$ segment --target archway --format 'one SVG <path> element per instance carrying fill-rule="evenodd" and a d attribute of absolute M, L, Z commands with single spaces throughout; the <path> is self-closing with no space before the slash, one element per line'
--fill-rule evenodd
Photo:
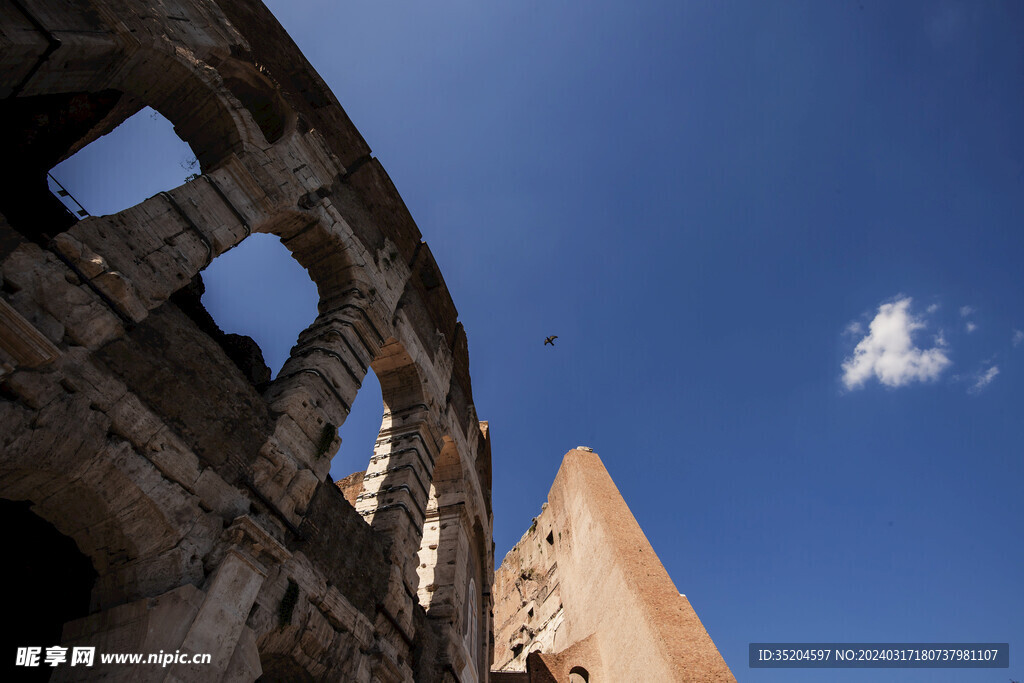
<path fill-rule="evenodd" d="M 580 666 L 575 666 L 570 670 L 569 677 L 569 683 L 590 683 L 590 676 L 587 670 Z"/>
<path fill-rule="evenodd" d="M 361 491 L 362 476 L 368 467 L 369 460 L 374 454 L 374 445 L 381 429 L 383 405 L 380 383 L 371 366 L 366 373 L 359 391 L 344 424 L 338 429 L 338 434 L 342 441 L 338 452 L 332 460 L 330 474 L 333 481 L 340 482 L 358 473 L 358 490 L 349 500 L 355 505 L 355 499 Z"/>
<path fill-rule="evenodd" d="M 50 189 L 77 218 L 113 214 L 135 205 L 160 192 L 172 189 L 193 178 L 199 171 L 198 162 L 190 147 L 178 137 L 171 122 L 155 110 L 145 107 L 122 122 L 110 132 L 94 140 L 51 168 L 48 174 Z"/>
<path fill-rule="evenodd" d="M 261 654 L 260 661 L 263 672 L 256 683 L 314 683 L 314 678 L 307 670 L 288 655 L 276 654 Z"/>
<path fill-rule="evenodd" d="M 217 340 L 229 355 L 257 387 L 262 387 L 279 373 L 299 335 L 316 317 L 319 298 L 314 284 L 305 270 L 275 235 L 255 234 L 213 261 L 192 286 L 202 286 L 201 299 L 202 307 L 210 316 L 214 326 L 206 331 Z"/>
<path fill-rule="evenodd" d="M 6 672 L 4 680 L 48 680 L 52 670 L 48 665 L 35 668 L 15 666 L 15 648 L 29 647 L 42 648 L 39 659 L 41 665 L 47 647 L 60 645 L 63 624 L 87 615 L 97 574 L 90 559 L 80 551 L 75 542 L 33 512 L 29 502 L 0 499 L 0 523 L 6 548 L 4 574 L 7 588 L 5 604 L 10 636 L 5 642 L 10 647 L 0 672 Z"/>

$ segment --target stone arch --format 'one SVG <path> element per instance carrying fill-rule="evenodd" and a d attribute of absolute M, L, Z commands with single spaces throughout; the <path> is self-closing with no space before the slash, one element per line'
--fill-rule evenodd
<path fill-rule="evenodd" d="M 257 227 L 257 231 L 276 234 L 295 258 L 308 272 L 318 291 L 318 317 L 300 335 L 281 371 L 265 395 L 273 410 L 287 415 L 310 436 L 314 448 L 307 458 L 321 481 L 329 471 L 330 456 L 337 448 L 336 430 L 343 424 L 368 369 L 383 343 L 379 322 L 366 293 L 359 268 L 353 263 L 351 246 L 336 229 L 315 214 L 299 212 L 281 212 Z"/>
<path fill-rule="evenodd" d="M 380 379 L 385 411 L 385 417 L 381 430 L 392 430 L 415 419 L 422 419 L 426 414 L 427 407 L 422 378 L 416 364 L 403 344 L 393 337 L 386 341 L 371 365 Z"/>
<path fill-rule="evenodd" d="M 138 554 L 138 540 L 130 537 L 124 522 L 99 492 L 87 484 L 50 469 L 4 469 L 0 471 L 4 481 L 13 484 L 0 486 L 0 497 L 10 500 L 31 502 L 33 513 L 53 525 L 64 535 L 74 540 L 80 549 L 92 562 L 99 576 L 104 577 L 121 562 Z M 148 519 L 151 514 L 143 514 Z M 147 507 L 144 503 L 138 508 Z"/>
<path fill-rule="evenodd" d="M 6 586 L 5 607 L 8 615 L 17 615 L 17 628 L 7 628 L 5 640 L 9 647 L 39 647 L 42 643 L 55 644 L 60 642 L 64 623 L 87 616 L 96 576 L 92 563 L 79 549 L 74 541 L 30 510 L 28 503 L 0 499 L 0 523 L 4 528 L 7 547 L 4 564 L 4 577 Z M 24 667 L 16 666 L 13 657 L 0 665 L 0 675 L 5 680 L 21 680 L 27 672 Z"/>
<path fill-rule="evenodd" d="M 295 259 L 306 269 L 317 288 L 320 299 L 319 310 L 321 314 L 347 309 L 354 305 L 365 311 L 368 290 L 372 288 L 365 283 L 366 277 L 358 260 L 358 248 L 351 237 L 334 217 L 319 211 L 282 210 L 271 214 L 252 228 L 252 232 L 269 233 L 278 236 Z M 375 341 L 375 348 L 384 342 L 377 329 L 379 324 L 364 318 L 373 333 L 369 341 Z M 352 304 L 360 300 L 362 304 Z"/>
<path fill-rule="evenodd" d="M 582 666 L 575 666 L 570 669 L 569 678 L 570 683 L 590 683 L 591 680 L 589 672 Z"/>
<path fill-rule="evenodd" d="M 76 46 L 92 69 L 81 73 L 61 71 L 59 76 L 38 73 L 31 88 L 23 88 L 17 95 L 0 101 L 3 141 L 8 163 L 19 168 L 19 175 L 0 190 L 0 206 L 12 224 L 43 243 L 74 223 L 75 218 L 60 210 L 59 201 L 47 199 L 46 174 L 53 166 L 117 127 L 148 104 L 174 124 L 176 134 L 191 147 L 203 172 L 214 169 L 234 155 L 267 146 L 259 125 L 215 72 L 182 50 L 173 53 L 142 46 L 127 58 L 118 42 L 99 40 L 86 46 Z M 60 49 L 48 64 L 59 62 Z"/>
<path fill-rule="evenodd" d="M 381 324 L 360 278 L 360 268 L 355 265 L 351 242 L 347 241 L 342 228 L 315 211 L 277 211 L 250 224 L 239 242 L 251 232 L 276 234 L 295 260 L 305 269 L 318 290 L 318 316 L 299 336 L 279 373 L 263 392 L 263 398 L 275 419 L 273 430 L 251 467 L 250 482 L 296 531 L 318 485 L 326 479 L 332 458 L 340 443 L 336 431 L 345 421 L 371 361 L 383 342 L 379 331 Z"/>
<path fill-rule="evenodd" d="M 404 579 L 411 594 L 415 594 L 418 578 L 416 570 L 416 551 L 420 547 L 431 485 L 439 452 L 438 426 L 421 369 L 404 344 L 391 336 L 381 347 L 371 365 L 380 383 L 384 410 L 381 426 L 370 462 L 363 478 L 362 491 L 356 500 L 356 508 L 373 528 L 386 535 L 392 543 L 395 556 L 402 558 Z"/>
<path fill-rule="evenodd" d="M 227 87 L 217 72 L 182 49 L 172 53 L 143 47 L 126 58 L 117 44 L 100 41 L 90 48 L 91 77 L 62 74 L 60 79 L 40 79 L 40 85 L 0 104 L 0 119 L 24 122 L 9 132 L 29 142 L 12 146 L 12 161 L 23 169 L 18 182 L 0 187 L 0 209 L 20 232 L 44 245 L 53 237 L 52 251 L 125 322 L 138 322 L 222 253 L 250 234 L 265 210 L 254 201 L 262 194 L 243 160 L 262 153 L 267 144 L 258 123 Z M 111 130 L 147 104 L 173 123 L 177 134 L 193 149 L 204 175 L 120 212 L 77 222 L 48 191 L 45 174 L 54 164 Z M 68 121 L 48 135 L 33 134 L 32 126 L 41 130 L 52 120 Z"/>
<path fill-rule="evenodd" d="M 26 380 L 20 366 L 0 368 L 6 379 L 0 409 L 3 425 L 51 420 L 42 431 L 33 423 L 34 457 L 8 457 L 19 438 L 1 432 L 3 487 L 23 485 L 39 494 L 38 507 L 52 516 L 80 501 L 105 512 L 83 539 L 104 560 L 111 586 L 127 587 L 103 605 L 145 597 L 80 620 L 78 635 L 105 644 L 132 642 L 143 652 L 168 647 L 146 636 L 170 618 L 184 630 L 172 647 L 213 654 L 216 670 L 168 672 L 183 680 L 230 671 L 239 681 L 260 668 L 251 606 L 265 579 L 298 545 L 317 561 L 303 570 L 303 580 L 328 626 L 315 629 L 327 639 L 340 623 L 348 628 L 352 669 L 382 680 L 406 678 L 420 628 L 410 567 L 423 522 L 393 503 L 428 502 L 433 464 L 446 447 L 471 480 L 475 418 L 465 361 L 449 407 L 456 311 L 435 263 L 396 190 L 330 92 L 260 3 L 174 3 L 174 17 L 141 3 L 22 3 L 4 15 L 4 39 L 14 35 L 0 79 L 0 93 L 30 112 L 48 96 L 60 112 L 82 105 L 86 114 L 48 154 L 57 157 L 73 152 L 147 104 L 168 118 L 196 153 L 203 175 L 123 212 L 51 228 L 35 245 L 20 241 L 3 266 L 13 304 L 53 345 L 49 368 Z M 318 320 L 300 335 L 286 371 L 260 396 L 236 375 L 172 305 L 145 319 L 220 254 L 259 230 L 280 235 L 317 283 L 320 301 Z M 334 433 L 369 366 L 386 366 L 388 422 L 379 443 L 385 495 L 373 500 L 370 529 L 323 478 L 337 441 Z M 232 411 L 202 417 L 206 404 L 181 413 L 167 403 L 185 403 L 222 379 Z M 159 380 L 146 385 L 152 358 L 169 361 L 158 369 L 216 377 L 187 380 L 161 404 Z M 217 425 L 259 411 L 244 435 L 206 446 Z M 314 125 L 294 120 L 259 64 L 267 64 L 284 87 L 289 107 Z M 93 442 L 68 444 L 57 423 L 81 424 Z M 57 384 L 65 388 L 76 408 L 51 411 Z M 406 460 L 424 458 L 424 485 L 414 486 Z M 283 636 L 282 652 L 310 645 L 305 633 Z M 131 366 L 111 348 L 120 343 L 142 361 Z M 197 363 L 161 351 L 199 348 Z M 26 6 L 43 14 L 37 21 L 15 17 Z M 109 498 L 108 485 L 119 488 L 116 504 Z M 392 527 L 383 523 L 391 514 L 403 522 Z"/>
<path fill-rule="evenodd" d="M 131 51 L 110 34 L 86 42 L 62 46 L 41 66 L 26 85 L 4 100 L 4 106 L 47 112 L 53 111 L 54 103 L 70 98 L 80 112 L 83 97 L 109 100 L 88 119 L 78 121 L 79 126 L 89 123 L 77 138 L 61 140 L 63 148 L 52 148 L 54 163 L 112 130 L 124 120 L 148 104 L 173 123 L 180 137 L 193 148 L 204 171 L 211 170 L 230 155 L 266 145 L 265 137 L 251 110 L 234 93 L 229 84 L 246 83 L 246 87 L 237 89 L 251 105 L 261 97 L 256 93 L 261 87 L 268 92 L 262 98 L 277 103 L 271 110 L 288 118 L 275 86 L 266 79 L 248 74 L 246 65 L 229 59 L 227 82 L 205 59 L 208 55 L 198 54 L 180 44 L 173 49 L 161 49 L 152 45 L 138 45 Z M 6 86 L 15 91 L 10 83 L 0 83 L 0 88 Z"/>
<path fill-rule="evenodd" d="M 478 678 L 484 680 L 491 661 L 490 642 L 490 621 L 491 607 L 488 587 L 491 583 L 489 553 L 489 549 L 483 529 L 478 519 L 475 519 L 470 537 L 469 559 L 468 568 L 476 574 L 477 586 L 477 593 L 474 597 L 476 612 L 475 616 L 476 632 L 474 643 Z"/>
<path fill-rule="evenodd" d="M 47 175 L 51 168 L 74 152 L 77 145 L 101 121 L 109 116 L 123 97 L 121 92 L 109 89 L 96 92 L 55 93 L 0 100 L 0 145 L 5 151 L 5 161 L 19 172 L 7 176 L 0 188 L 0 210 L 12 226 L 27 237 L 43 245 L 51 238 L 73 225 L 77 220 L 49 190 Z"/>
<path fill-rule="evenodd" d="M 225 86 L 246 109 L 260 130 L 265 140 L 271 144 L 275 143 L 295 128 L 297 116 L 286 103 L 281 95 L 278 87 L 272 80 L 258 65 L 231 58 L 217 64 L 217 70 L 223 80 Z"/>
<path fill-rule="evenodd" d="M 224 252 L 246 244 L 248 240 L 263 240 L 264 254 L 269 246 L 278 260 L 284 254 L 300 267 L 303 275 L 317 289 L 313 299 L 318 313 L 300 322 L 306 327 L 295 335 L 302 343 L 293 347 L 289 356 L 292 367 L 286 370 L 280 367 L 280 359 L 274 366 L 282 371 L 277 376 L 281 380 L 273 395 L 281 393 L 295 373 L 307 372 L 308 363 L 299 362 L 303 356 L 313 356 L 318 373 L 324 372 L 320 365 L 340 363 L 356 386 L 362 381 L 371 351 L 353 347 L 350 357 L 339 357 L 320 336 L 330 336 L 323 316 L 317 315 L 332 308 L 331 302 L 359 297 L 360 291 L 355 282 L 359 270 L 352 265 L 349 244 L 344 241 L 338 231 L 328 227 L 316 213 L 297 211 L 278 211 L 254 226 L 246 226 L 246 232 Z M 202 281 L 193 281 L 189 287 L 174 295 L 174 302 L 188 310 L 200 327 L 221 344 L 231 358 L 235 351 L 255 360 L 256 371 L 266 379 L 254 381 L 245 361 L 238 364 L 261 393 L 269 384 L 271 369 L 260 363 L 255 350 L 257 343 L 247 338 L 239 343 L 246 347 L 240 351 L 230 346 L 237 342 L 237 335 L 226 335 L 218 329 L 219 325 L 199 299 L 208 284 L 202 271 Z M 340 385 L 332 380 L 329 384 L 339 406 L 329 409 L 333 419 L 320 421 L 321 427 L 329 422 L 340 426 L 354 399 L 350 386 Z M 308 291 L 304 291 L 303 309 L 309 305 Z"/>
<path fill-rule="evenodd" d="M 291 657 L 283 654 L 261 654 L 260 659 L 263 674 L 257 679 L 257 683 L 314 683 L 315 679 L 308 671 Z"/>
<path fill-rule="evenodd" d="M 97 575 L 90 602 L 90 613 L 144 597 L 156 595 L 182 583 L 199 581 L 203 578 L 202 550 L 190 543 L 181 543 L 200 511 L 177 492 L 166 490 L 173 487 L 126 443 L 118 445 L 103 447 L 91 457 L 73 461 L 41 462 L 30 454 L 32 449 L 19 449 L 6 457 L 0 470 L 0 499 L 30 502 L 32 512 L 74 541 L 81 552 L 90 559 Z M 178 566 L 179 572 L 155 575 L 146 568 L 159 565 Z M 170 510 L 159 503 L 160 499 L 172 501 Z"/>
<path fill-rule="evenodd" d="M 274 235 L 254 234 L 232 249 L 218 257 L 184 288 L 175 293 L 170 300 L 219 346 L 233 362 L 260 395 L 281 368 L 298 336 L 316 317 L 316 305 L 319 299 L 315 286 L 307 273 Z"/>
<path fill-rule="evenodd" d="M 236 101 L 215 70 L 182 52 L 172 54 L 156 50 L 144 50 L 128 69 L 110 78 L 107 87 L 124 93 L 127 102 L 117 111 L 122 115 L 149 106 L 171 121 L 179 137 L 191 147 L 204 173 L 217 168 L 231 156 L 249 153 L 266 145 L 262 132 L 247 110 Z M 120 124 L 125 119 L 107 118 L 93 134 L 103 134 Z"/>
<path fill-rule="evenodd" d="M 471 672 L 482 681 L 488 664 L 489 597 L 483 588 L 490 584 L 490 567 L 483 528 L 479 520 L 470 510 L 464 464 L 456 441 L 446 438 L 437 462 L 431 486 L 423 537 L 419 553 L 419 600 L 431 618 L 443 622 L 450 631 L 449 642 L 457 645 L 457 650 L 449 653 L 450 661 L 459 662 L 457 669 L 467 675 Z M 471 638 L 467 638 L 466 630 L 475 621 L 475 631 Z M 469 652 L 470 643 L 477 651 Z M 467 612 L 474 608 L 473 616 Z"/>
<path fill-rule="evenodd" d="M 461 592 L 462 579 L 444 569 L 450 564 L 456 565 L 468 544 L 465 535 L 465 515 L 460 484 L 463 474 L 457 446 L 453 440 L 446 438 L 438 458 L 431 484 L 423 535 L 419 553 L 419 601 L 431 617 L 448 620 L 460 635 L 463 617 L 461 607 L 463 603 L 457 596 Z"/>

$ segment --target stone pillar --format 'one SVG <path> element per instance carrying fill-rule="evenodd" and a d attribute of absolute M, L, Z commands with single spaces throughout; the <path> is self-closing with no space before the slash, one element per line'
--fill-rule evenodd
<path fill-rule="evenodd" d="M 162 652 L 175 653 L 203 604 L 204 593 L 193 585 L 185 584 L 158 596 L 120 605 L 65 624 L 60 645 L 68 648 L 68 658 L 70 663 L 72 647 L 95 647 L 94 666 L 76 665 L 62 665 L 54 669 L 51 680 L 56 682 L 93 680 L 132 681 L 164 674 L 159 665 L 100 665 L 100 654 L 123 654 L 138 653 L 145 656 Z"/>
<path fill-rule="evenodd" d="M 414 595 L 418 586 L 417 561 L 435 461 L 433 438 L 427 425 L 425 407 L 414 406 L 401 416 L 392 413 L 387 416 L 363 480 L 363 492 L 357 497 L 356 508 L 372 526 L 393 541 L 393 557 L 402 564 L 405 581 Z"/>
<path fill-rule="evenodd" d="M 292 555 L 247 515 L 236 519 L 226 533 L 228 546 L 209 583 L 205 597 L 180 646 L 182 652 L 211 654 L 210 664 L 175 665 L 167 669 L 166 681 L 222 680 L 227 677 L 236 679 L 245 677 L 245 670 L 250 670 L 254 678 L 260 676 L 258 654 L 253 662 L 253 635 L 246 626 L 246 621 L 265 578 L 268 564 L 284 562 Z M 241 645 L 243 651 L 235 653 Z"/>
<path fill-rule="evenodd" d="M 57 358 L 60 353 L 56 346 L 4 300 L 0 297 L 0 380 L 18 366 L 37 367 L 49 364 Z"/>
<path fill-rule="evenodd" d="M 273 436 L 264 446 L 253 469 L 253 484 L 294 526 L 299 525 L 319 482 L 327 479 L 332 458 L 342 443 L 336 432 L 346 419 L 367 370 L 367 358 L 372 352 L 364 334 L 345 317 L 329 310 L 322 313 L 312 325 L 301 333 L 288 361 L 264 396 L 271 410 L 278 415 Z"/>

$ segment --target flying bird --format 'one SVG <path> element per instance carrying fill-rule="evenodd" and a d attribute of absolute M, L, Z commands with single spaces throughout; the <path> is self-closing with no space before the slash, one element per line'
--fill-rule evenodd
<path fill-rule="evenodd" d="M 555 336 L 550 336 L 545 339 L 544 344 L 545 345 L 551 344 L 550 345 L 554 346 L 554 340 L 558 338 L 556 334 Z"/>

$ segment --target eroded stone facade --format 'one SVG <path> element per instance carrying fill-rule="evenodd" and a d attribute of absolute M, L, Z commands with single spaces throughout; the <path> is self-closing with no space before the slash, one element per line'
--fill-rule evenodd
<path fill-rule="evenodd" d="M 490 590 L 493 567 L 489 435 L 473 409 L 466 337 L 437 265 L 392 183 L 337 101 L 263 4 L 247 0 L 89 1 L 21 0 L 0 4 L 0 142 L 10 174 L 0 191 L 0 499 L 29 506 L 8 513 L 38 516 L 56 538 L 70 538 L 93 572 L 79 571 L 83 606 L 39 615 L 41 623 L 19 634 L 14 646 L 91 645 L 101 652 L 208 652 L 212 663 L 161 668 L 166 680 L 486 681 L 491 657 Z M 250 341 L 221 334 L 198 304 L 201 270 L 254 233 L 277 234 L 319 288 L 319 316 L 300 336 L 279 376 L 270 383 Z M 202 172 L 192 180 L 114 215 L 76 219 L 48 192 L 46 171 L 148 105 L 170 120 L 197 157 Z M 386 413 L 367 471 L 343 491 L 327 477 L 338 435 L 369 367 L 380 380 Z M 110 670 L 57 667 L 53 680 L 150 678 L 153 670 L 121 665 Z M 20 590 L 44 590 L 30 560 L 43 549 L 28 547 L 4 568 Z"/>
<path fill-rule="evenodd" d="M 675 681 L 693 683 L 735 683 L 734 677 L 685 596 L 677 590 L 598 457 L 588 449 L 578 448 L 566 454 L 541 512 L 519 542 L 505 557 L 494 578 L 494 670 L 491 680 L 497 683 L 600 683 L 608 681 Z"/>

